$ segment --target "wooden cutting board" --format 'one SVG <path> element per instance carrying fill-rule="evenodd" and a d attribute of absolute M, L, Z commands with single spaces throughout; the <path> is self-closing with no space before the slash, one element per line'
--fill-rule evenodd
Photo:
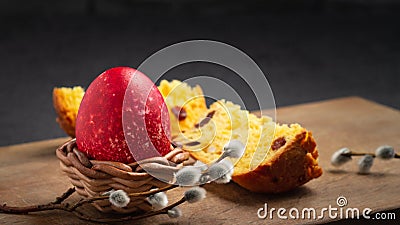
<path fill-rule="evenodd" d="M 275 213 L 273 218 L 259 219 L 256 212 L 267 203 L 268 209 L 275 208 L 284 208 L 289 210 L 294 207 L 300 211 L 305 208 L 314 207 L 318 213 L 324 207 L 338 207 L 336 201 L 339 196 L 344 196 L 348 203 L 343 209 L 350 207 L 362 209 L 367 207 L 375 211 L 400 208 L 400 160 L 383 161 L 375 160 L 371 175 L 357 175 L 357 159 L 349 163 L 340 170 L 333 168 L 330 164 L 330 158 L 333 152 L 342 147 L 347 147 L 359 151 L 373 152 L 376 147 L 385 144 L 392 145 L 400 152 L 400 111 L 356 97 L 348 97 L 339 99 L 280 108 L 277 112 L 277 120 L 282 123 L 289 123 L 298 122 L 313 132 L 318 144 L 318 148 L 320 152 L 320 164 L 324 170 L 324 174 L 318 179 L 314 180 L 299 188 L 288 193 L 277 195 L 258 194 L 252 193 L 233 183 L 225 185 L 208 184 L 204 186 L 207 190 L 207 197 L 204 201 L 199 203 L 182 205 L 183 216 L 177 219 L 170 219 L 165 214 L 138 221 L 126 222 L 122 224 L 168 224 L 172 223 L 189 224 L 223 224 L 274 223 L 278 224 L 321 223 L 331 221 L 327 214 L 320 220 L 280 220 Z M 58 160 L 55 155 L 55 149 L 69 138 L 62 138 L 10 146 L 0 148 L 0 204 L 5 202 L 11 206 L 15 205 L 22 206 L 53 201 L 55 197 L 62 193 L 71 186 L 65 175 L 60 172 Z M 89 224 L 64 211 L 48 211 L 26 215 L 16 215 L 0 214 L 0 224 Z M 176 187 L 169 195 L 175 199 L 181 197 L 182 191 Z M 78 196 L 73 196 L 69 201 L 78 200 Z"/>

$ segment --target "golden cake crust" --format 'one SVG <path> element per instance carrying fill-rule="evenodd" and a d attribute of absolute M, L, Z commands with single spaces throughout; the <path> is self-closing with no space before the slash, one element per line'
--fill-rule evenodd
<path fill-rule="evenodd" d="M 318 152 L 316 148 L 316 143 L 310 132 L 305 131 L 296 135 L 295 140 L 287 144 L 285 148 L 278 149 L 276 153 L 272 157 L 265 161 L 255 169 L 248 172 L 233 176 L 232 179 L 241 186 L 253 192 L 268 193 L 275 193 L 284 192 L 293 189 L 306 183 L 312 179 L 316 178 L 322 175 L 322 170 L 318 165 L 316 160 L 318 156 Z"/>

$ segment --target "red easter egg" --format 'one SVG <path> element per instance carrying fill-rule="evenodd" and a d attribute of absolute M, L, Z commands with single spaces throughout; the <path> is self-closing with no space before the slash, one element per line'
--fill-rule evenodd
<path fill-rule="evenodd" d="M 129 163 L 146 158 L 156 156 L 167 154 L 170 150 L 170 125 L 167 107 L 162 96 L 153 82 L 144 74 L 132 68 L 126 67 L 117 67 L 108 70 L 99 75 L 89 86 L 84 96 L 79 109 L 76 122 L 76 140 L 78 149 L 86 154 L 89 158 L 98 160 L 115 161 L 125 163 Z"/>

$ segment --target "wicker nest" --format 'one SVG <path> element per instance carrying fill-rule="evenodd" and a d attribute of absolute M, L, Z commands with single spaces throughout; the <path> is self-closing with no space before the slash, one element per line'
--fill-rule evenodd
<path fill-rule="evenodd" d="M 154 177 L 154 175 L 161 177 L 165 181 L 173 182 L 174 178 L 173 174 L 177 171 L 184 165 L 192 164 L 193 160 L 189 156 L 188 152 L 183 151 L 182 149 L 176 148 L 163 157 L 156 157 L 129 164 L 119 163 L 121 162 L 89 160 L 83 153 L 78 150 L 75 139 L 72 139 L 61 146 L 56 150 L 56 154 L 60 161 L 61 170 L 65 172 L 74 186 L 78 194 L 86 198 L 91 197 L 99 196 L 110 190 L 123 190 L 128 193 L 139 193 L 149 191 L 153 189 L 160 189 L 171 185 Z M 122 213 L 145 212 L 153 210 L 151 205 L 146 199 L 146 197 L 141 196 L 139 197 L 131 197 L 130 203 L 125 207 L 119 208 L 111 204 L 108 199 L 97 201 L 92 203 L 99 211 L 107 213 Z"/>

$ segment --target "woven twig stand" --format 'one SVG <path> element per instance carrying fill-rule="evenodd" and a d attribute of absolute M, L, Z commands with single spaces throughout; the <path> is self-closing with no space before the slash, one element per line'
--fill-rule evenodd
<path fill-rule="evenodd" d="M 61 146 L 56 150 L 56 154 L 60 161 L 60 167 L 67 175 L 74 186 L 78 194 L 86 198 L 91 197 L 99 196 L 111 190 L 123 190 L 128 193 L 140 193 L 156 189 L 157 190 L 171 185 L 154 177 L 155 174 L 165 180 L 173 182 L 173 174 L 180 169 L 183 165 L 192 164 L 193 160 L 189 158 L 189 154 L 181 149 L 176 148 L 163 157 L 156 157 L 129 164 L 119 163 L 121 162 L 89 160 L 86 155 L 79 151 L 76 144 L 76 140 L 72 139 Z M 147 212 L 153 210 L 151 204 L 146 200 L 146 196 L 140 196 L 138 197 L 131 197 L 130 203 L 125 207 L 119 208 L 111 204 L 108 199 L 93 202 L 92 204 L 101 212 L 110 213 L 120 213 Z"/>

